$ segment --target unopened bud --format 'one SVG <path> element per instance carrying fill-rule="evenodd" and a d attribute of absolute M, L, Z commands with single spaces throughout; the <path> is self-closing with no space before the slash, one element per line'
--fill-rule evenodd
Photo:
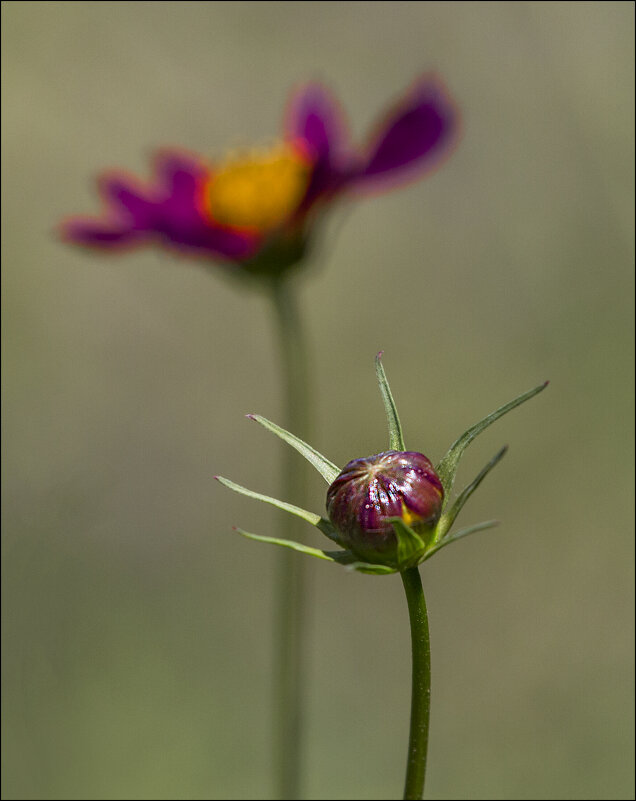
<path fill-rule="evenodd" d="M 397 538 L 389 519 L 399 518 L 426 541 L 426 537 L 433 529 L 441 514 L 444 492 L 442 484 L 428 458 L 419 452 L 388 451 L 369 457 L 356 459 L 348 463 L 330 486 L 327 493 L 327 510 L 331 521 L 339 534 L 342 545 L 364 560 L 379 563 L 393 563 L 397 556 Z"/>

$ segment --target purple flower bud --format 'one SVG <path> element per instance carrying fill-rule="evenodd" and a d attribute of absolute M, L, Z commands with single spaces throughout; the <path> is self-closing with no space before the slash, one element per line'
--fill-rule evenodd
<path fill-rule="evenodd" d="M 366 561 L 387 563 L 395 560 L 397 553 L 397 539 L 388 518 L 399 517 L 425 540 L 440 517 L 444 492 L 442 484 L 428 458 L 419 452 L 388 451 L 369 457 L 356 459 L 348 463 L 330 486 L 327 493 L 327 510 L 331 521 L 340 536 L 342 545 Z"/>

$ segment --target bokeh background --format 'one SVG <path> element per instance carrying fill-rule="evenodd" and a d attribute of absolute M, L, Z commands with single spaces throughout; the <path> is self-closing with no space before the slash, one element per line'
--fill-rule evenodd
<path fill-rule="evenodd" d="M 266 534 L 276 533 L 277 513 L 226 491 L 211 478 L 219 472 L 265 493 L 278 494 L 279 442 L 242 417 L 250 411 L 280 420 L 281 397 L 268 304 L 221 273 L 153 250 L 102 258 L 56 242 L 54 226 L 65 215 L 98 210 L 92 178 L 99 169 L 118 165 L 143 174 L 154 147 L 179 145 L 211 155 L 276 138 L 289 88 L 306 79 L 322 79 L 339 94 L 359 142 L 382 111 L 422 71 L 440 72 L 463 112 L 463 142 L 441 170 L 396 192 L 345 205 L 333 213 L 321 251 L 299 282 L 311 338 L 318 419 L 313 443 L 337 463 L 385 448 L 385 426 L 372 360 L 381 348 L 410 446 L 436 459 L 464 428 L 508 399 L 549 377 L 549 390 L 490 429 L 468 450 L 459 476 L 468 481 L 504 441 L 511 451 L 462 513 L 464 524 L 497 516 L 503 525 L 446 550 L 422 568 L 431 616 L 434 678 L 428 797 L 442 799 L 633 799 L 632 301 L 633 295 L 633 3 L 624 2 L 4 2 L 3 47 L 4 639 L 4 798 L 261 799 L 270 797 L 271 580 L 276 552 L 233 535 L 232 524 Z M 400 580 L 353 575 L 315 561 L 310 568 L 311 616 L 304 795 L 308 798 L 391 799 L 401 795 L 411 674 L 407 618 Z M 311 486 L 317 511 L 324 501 L 321 479 Z"/>

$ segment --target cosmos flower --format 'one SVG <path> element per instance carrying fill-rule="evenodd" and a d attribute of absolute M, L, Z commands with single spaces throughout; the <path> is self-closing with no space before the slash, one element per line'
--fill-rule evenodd
<path fill-rule="evenodd" d="M 256 273 L 285 270 L 303 257 L 315 217 L 332 201 L 348 192 L 381 191 L 415 178 L 437 165 L 456 139 L 458 125 L 456 110 L 438 79 L 429 75 L 418 80 L 384 117 L 364 148 L 353 146 L 339 105 L 326 88 L 315 82 L 295 91 L 290 100 L 280 141 L 270 148 L 234 154 L 217 163 L 177 149 L 163 149 L 156 154 L 151 178 L 145 183 L 121 171 L 106 172 L 97 181 L 104 208 L 99 217 L 70 217 L 63 222 L 60 230 L 65 241 L 110 252 L 150 244 L 176 249 L 186 255 L 239 264 Z"/>

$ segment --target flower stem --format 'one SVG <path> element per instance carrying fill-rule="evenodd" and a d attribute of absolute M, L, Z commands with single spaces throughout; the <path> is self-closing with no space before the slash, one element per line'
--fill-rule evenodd
<path fill-rule="evenodd" d="M 302 742 L 302 705 L 305 598 L 304 560 L 285 548 L 279 553 L 278 578 L 275 589 L 276 619 L 274 666 L 274 714 L 275 718 L 274 757 L 278 797 L 286 801 L 300 798 L 300 765 Z M 280 277 L 271 284 L 276 326 L 278 330 L 284 388 L 284 427 L 307 441 L 310 436 L 310 397 L 306 348 L 296 296 L 286 277 Z M 283 450 L 282 474 L 283 498 L 303 507 L 306 493 L 306 470 L 291 447 Z M 298 539 L 297 520 L 285 514 L 281 522 L 283 539 Z"/>
<path fill-rule="evenodd" d="M 430 646 L 427 609 L 420 575 L 418 567 L 413 567 L 401 573 L 408 604 L 412 646 L 412 687 L 410 732 L 404 794 L 405 801 L 418 800 L 423 797 L 428 741 L 430 706 Z"/>

